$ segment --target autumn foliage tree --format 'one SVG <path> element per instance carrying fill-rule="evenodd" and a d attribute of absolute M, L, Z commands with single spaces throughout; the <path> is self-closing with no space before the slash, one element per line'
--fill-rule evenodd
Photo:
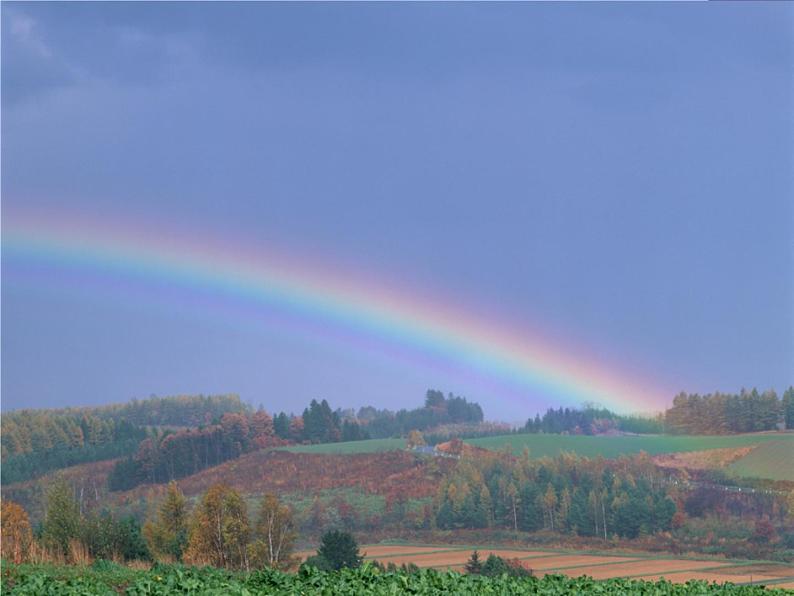
<path fill-rule="evenodd" d="M 292 513 L 289 507 L 283 505 L 275 495 L 268 494 L 263 497 L 254 529 L 254 540 L 250 547 L 250 558 L 253 565 L 258 567 L 262 566 L 282 570 L 287 570 L 295 564 L 293 553 L 296 535 Z"/>
<path fill-rule="evenodd" d="M 792 394 L 787 391 L 781 401 L 773 389 L 761 392 L 754 388 L 750 391 L 743 389 L 737 394 L 716 393 L 703 395 L 681 393 L 674 398 L 672 407 L 666 411 L 665 420 L 667 431 L 676 434 L 726 434 L 764 431 L 776 429 L 782 415 L 784 422 L 787 406 L 787 399 L 792 399 Z"/>
<path fill-rule="evenodd" d="M 426 444 L 421 432 L 417 430 L 413 430 L 409 433 L 406 446 L 410 449 L 425 446 Z"/>
<path fill-rule="evenodd" d="M 186 501 L 184 496 L 176 483 L 172 481 L 167 488 L 165 498 L 158 508 L 156 519 L 147 522 L 143 528 L 143 533 L 150 550 L 157 558 L 180 560 L 187 544 L 188 530 L 188 514 Z"/>
<path fill-rule="evenodd" d="M 191 520 L 188 544 L 183 558 L 187 563 L 199 565 L 211 565 L 215 567 L 245 569 L 249 569 L 248 548 L 250 530 L 245 503 L 237 491 L 223 484 L 216 484 L 209 488 L 196 507 Z"/>
<path fill-rule="evenodd" d="M 31 527 L 27 513 L 19 504 L 4 499 L 0 505 L 0 514 L 1 528 L 0 545 L 3 560 L 13 562 L 18 564 L 24 562 L 28 559 L 33 541 Z"/>
<path fill-rule="evenodd" d="M 81 524 L 81 517 L 78 503 L 74 496 L 72 488 L 65 479 L 61 478 L 55 480 L 47 492 L 45 517 L 42 526 L 42 539 L 45 546 L 57 556 L 67 558 L 70 550 L 70 542 L 78 538 L 80 534 Z"/>

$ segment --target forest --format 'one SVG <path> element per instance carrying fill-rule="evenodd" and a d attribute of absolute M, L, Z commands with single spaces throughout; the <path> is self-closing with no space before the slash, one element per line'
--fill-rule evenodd
<path fill-rule="evenodd" d="M 337 410 L 332 412 L 326 401 L 318 402 L 314 399 L 299 417 L 282 412 L 274 417 L 275 432 L 281 438 L 298 442 L 318 443 L 407 436 L 412 429 L 420 431 L 452 424 L 480 424 L 483 420 L 483 412 L 480 405 L 449 393 L 446 397 L 441 391 L 430 389 L 426 392 L 424 406 L 413 409 L 402 409 L 395 412 L 366 405 L 358 410 Z"/>
<path fill-rule="evenodd" d="M 170 427 L 191 427 L 217 420 L 226 413 L 247 413 L 251 409 L 235 395 L 203 396 L 199 395 L 133 400 L 128 403 L 91 407 L 38 410 L 25 409 L 4 413 L 2 417 L 2 483 L 6 484 L 36 478 L 50 471 L 78 464 L 131 455 L 137 451 L 141 442 L 150 437 L 156 437 L 159 429 Z"/>
<path fill-rule="evenodd" d="M 761 392 L 754 388 L 750 391 L 743 389 L 737 394 L 730 394 L 717 392 L 705 395 L 680 393 L 674 397 L 672 407 L 665 412 L 665 430 L 672 434 L 720 434 L 743 433 L 774 430 L 781 426 L 794 430 L 794 387 L 789 387 L 779 399 L 774 389 Z"/>
<path fill-rule="evenodd" d="M 481 455 L 463 460 L 441 485 L 435 503 L 435 517 L 438 527 L 447 529 L 500 527 L 531 532 L 544 529 L 578 535 L 607 537 L 614 535 L 630 538 L 670 530 L 677 505 L 669 496 L 661 475 L 647 457 L 626 458 L 614 461 L 582 458 L 567 454 L 554 459 L 531 460 L 528 455 L 518 458 Z"/>
<path fill-rule="evenodd" d="M 593 405 L 586 405 L 582 408 L 549 408 L 542 417 L 538 414 L 533 418 L 528 419 L 521 432 L 556 434 L 563 433 L 592 435 L 605 434 L 615 431 L 638 434 L 656 434 L 664 432 L 664 421 L 662 415 L 652 416 L 637 416 L 619 415 L 605 408 L 601 408 Z"/>

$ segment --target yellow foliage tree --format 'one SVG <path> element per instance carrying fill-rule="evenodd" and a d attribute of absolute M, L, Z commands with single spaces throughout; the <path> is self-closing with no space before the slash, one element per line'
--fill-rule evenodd
<path fill-rule="evenodd" d="M 186 545 L 188 530 L 188 512 L 185 498 L 175 481 L 168 484 L 165 498 L 158 508 L 156 519 L 147 521 L 143 528 L 143 535 L 151 552 L 159 559 L 167 559 L 180 560 Z"/>
<path fill-rule="evenodd" d="M 33 541 L 32 533 L 28 515 L 20 505 L 11 501 L 3 500 L 0 506 L 1 531 L 0 536 L 1 555 L 3 560 L 19 564 L 28 559 Z"/>
<path fill-rule="evenodd" d="M 407 440 L 407 448 L 412 449 L 418 447 L 425 446 L 426 444 L 421 432 L 417 430 L 412 430 L 409 434 Z"/>
<path fill-rule="evenodd" d="M 248 548 L 250 530 L 245 503 L 237 491 L 223 484 L 216 484 L 209 488 L 195 509 L 192 517 L 187 548 L 183 557 L 185 561 L 190 564 L 230 568 L 249 569 Z"/>
<path fill-rule="evenodd" d="M 283 505 L 275 495 L 267 494 L 262 499 L 258 518 L 254 529 L 255 539 L 250 546 L 250 558 L 253 565 L 262 566 L 283 570 L 289 570 L 296 562 L 292 555 L 296 536 L 292 513 L 289 507 Z"/>

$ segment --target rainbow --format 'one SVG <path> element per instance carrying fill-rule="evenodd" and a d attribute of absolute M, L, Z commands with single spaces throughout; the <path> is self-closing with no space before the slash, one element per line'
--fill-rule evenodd
<path fill-rule="evenodd" d="M 3 259 L 23 264 L 39 262 L 91 272 L 107 280 L 123 277 L 136 282 L 149 280 L 185 291 L 209 292 L 251 304 L 277 316 L 312 321 L 366 343 L 468 371 L 498 386 L 508 387 L 529 406 L 534 400 L 564 405 L 594 402 L 621 412 L 658 411 L 666 406 L 670 394 L 646 380 L 640 381 L 625 371 L 612 370 L 570 349 L 565 350 L 537 331 L 525 331 L 454 308 L 449 302 L 422 297 L 419 291 L 395 290 L 332 267 L 270 250 L 240 246 L 228 241 L 219 242 L 173 230 L 159 230 L 150 222 L 117 222 L 56 214 L 4 214 L 2 241 Z"/>

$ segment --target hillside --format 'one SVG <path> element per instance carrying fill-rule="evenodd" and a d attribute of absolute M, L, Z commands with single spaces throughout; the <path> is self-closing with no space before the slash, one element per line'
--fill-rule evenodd
<path fill-rule="evenodd" d="M 179 480 L 178 484 L 187 497 L 197 497 L 214 484 L 223 482 L 251 498 L 268 493 L 296 498 L 304 495 L 313 496 L 325 491 L 350 489 L 362 494 L 370 494 L 402 500 L 427 498 L 433 496 L 441 476 L 453 463 L 447 460 L 419 457 L 403 450 L 345 455 L 298 453 L 280 450 L 263 450 L 250 453 Z M 145 508 L 140 510 L 139 503 L 158 497 L 165 485 L 142 485 L 126 491 L 108 493 L 106 485 L 114 460 L 76 466 L 60 472 L 73 484 L 89 505 L 121 507 L 137 514 L 146 514 Z M 40 479 L 3 487 L 3 497 L 21 503 L 35 519 L 40 519 L 42 513 L 40 503 L 45 487 L 57 475 L 53 473 Z"/>

